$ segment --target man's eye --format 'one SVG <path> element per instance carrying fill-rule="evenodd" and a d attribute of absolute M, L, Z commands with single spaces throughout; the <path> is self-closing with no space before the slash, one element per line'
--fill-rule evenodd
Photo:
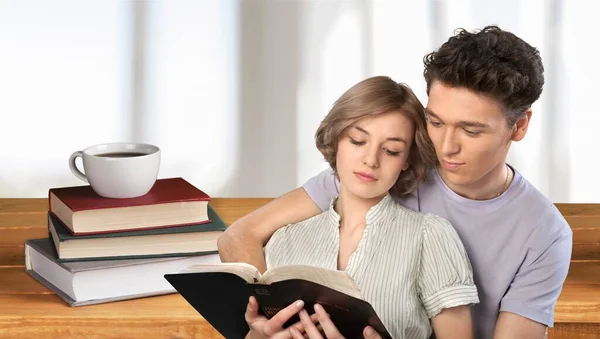
<path fill-rule="evenodd" d="M 478 131 L 472 131 L 467 129 L 463 129 L 466 135 L 470 136 L 472 137 L 477 136 L 481 133 Z"/>
<path fill-rule="evenodd" d="M 428 120 L 428 121 L 432 126 L 436 127 L 440 127 L 442 124 L 442 123 L 438 121 Z"/>

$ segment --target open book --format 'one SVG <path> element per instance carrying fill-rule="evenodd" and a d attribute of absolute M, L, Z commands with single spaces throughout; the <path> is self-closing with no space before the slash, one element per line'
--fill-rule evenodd
<path fill-rule="evenodd" d="M 271 269 L 261 275 L 254 266 L 243 263 L 222 263 L 194 265 L 177 274 L 166 274 L 165 278 L 211 325 L 227 338 L 243 338 L 249 330 L 244 318 L 249 296 L 253 295 L 257 298 L 260 309 L 266 317 L 270 318 L 282 309 L 299 299 L 305 301 L 305 308 L 309 314 L 314 313 L 313 305 L 317 303 L 324 307 L 339 330 L 346 338 L 362 338 L 362 330 L 369 324 L 385 338 L 392 338 L 370 304 L 362 299 L 360 291 L 353 280 L 346 272 L 310 266 L 284 266 Z M 297 314 L 287 322 L 286 327 L 300 320 Z"/>

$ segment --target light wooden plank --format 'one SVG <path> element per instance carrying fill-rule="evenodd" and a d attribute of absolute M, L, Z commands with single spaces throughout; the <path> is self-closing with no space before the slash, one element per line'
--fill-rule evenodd
<path fill-rule="evenodd" d="M 0 268 L 7 266 L 24 266 L 24 246 L 0 246 Z"/>
<path fill-rule="evenodd" d="M 585 204 L 575 203 L 557 203 L 556 206 L 563 216 L 567 216 L 580 215 L 578 216 L 586 215 L 590 216 L 592 215 L 596 216 L 600 215 L 600 204 L 590 203 Z"/>
<path fill-rule="evenodd" d="M 554 328 L 550 328 L 548 332 L 548 339 L 596 339 L 600 338 L 600 324 L 592 324 L 562 323 L 555 323 Z"/>
<path fill-rule="evenodd" d="M 572 216 L 566 216 L 565 219 L 573 230 L 579 229 L 583 229 L 600 230 L 600 215 L 594 215 L 590 216 L 582 215 L 574 215 Z"/>
<path fill-rule="evenodd" d="M 564 285 L 555 308 L 555 322 L 572 323 L 600 323 L 600 284 L 573 284 L 569 283 Z"/>
<path fill-rule="evenodd" d="M 47 227 L 47 212 L 36 212 L 34 213 L 20 213 L 0 214 L 0 232 L 6 229 L 17 228 L 30 227 L 34 227 L 43 228 Z"/>
<path fill-rule="evenodd" d="M 574 244 L 572 249 L 572 253 L 571 260 L 574 261 L 600 261 L 600 244 Z"/>
<path fill-rule="evenodd" d="M 48 205 L 47 198 L 24 198 L 16 199 L 4 198 L 0 200 L 0 217 L 4 214 L 17 213 L 34 213 L 46 211 L 48 209 Z"/>
<path fill-rule="evenodd" d="M 574 284 L 597 284 L 600 289 L 600 262 L 571 262 L 568 275 L 565 283 Z"/>
<path fill-rule="evenodd" d="M 0 337 L 25 338 L 114 338 L 222 338 L 214 328 L 207 322 L 178 294 L 154 297 L 97 305 L 78 307 L 70 307 L 55 295 L 0 295 Z"/>
<path fill-rule="evenodd" d="M 600 244 L 600 229 L 596 229 L 592 230 L 588 229 L 573 230 L 573 244 Z"/>
<path fill-rule="evenodd" d="M 32 239 L 43 238 L 48 236 L 48 232 L 47 227 L 32 227 L 26 228 L 14 228 L 10 229 L 0 230 L 2 236 L 0 238 L 0 247 L 19 246 L 23 246 L 25 241 L 25 240 Z"/>
<path fill-rule="evenodd" d="M 45 287 L 45 286 L 38 282 L 25 272 L 24 267 L 4 267 L 0 269 L 0 295 L 3 294 L 55 294 L 50 290 Z"/>

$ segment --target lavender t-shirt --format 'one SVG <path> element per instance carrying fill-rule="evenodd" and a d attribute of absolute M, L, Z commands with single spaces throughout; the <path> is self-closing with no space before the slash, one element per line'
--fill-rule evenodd
<path fill-rule="evenodd" d="M 572 246 L 572 230 L 554 205 L 516 171 L 509 188 L 499 197 L 485 201 L 465 199 L 449 189 L 439 176 L 436 169 L 429 171 L 427 181 L 421 184 L 415 193 L 398 198 L 399 203 L 413 210 L 435 214 L 448 220 L 457 231 L 467 251 L 473 267 L 475 282 L 479 293 L 480 303 L 472 307 L 475 338 L 492 338 L 499 311 L 511 312 L 552 327 L 554 318 L 554 307 L 569 269 Z M 332 198 L 339 194 L 338 180 L 329 169 L 308 180 L 303 187 L 322 210 L 326 210 Z"/>

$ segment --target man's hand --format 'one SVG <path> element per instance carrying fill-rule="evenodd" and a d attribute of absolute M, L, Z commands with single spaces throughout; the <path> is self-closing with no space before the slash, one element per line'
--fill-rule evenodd
<path fill-rule="evenodd" d="M 314 325 L 314 318 L 309 317 L 308 313 L 304 309 L 299 312 L 300 320 L 306 332 L 304 336 L 296 327 L 290 327 L 289 331 L 294 339 L 303 339 L 307 337 L 311 339 L 321 339 L 325 338 L 332 339 L 342 339 L 344 338 L 331 320 L 329 316 L 321 306 L 317 304 L 314 307 L 315 312 L 312 316 L 316 315 L 319 326 Z M 366 327 L 363 332 L 364 338 L 371 339 L 381 339 L 380 335 L 375 332 L 371 327 Z M 322 332 L 325 336 L 323 338 Z"/>

